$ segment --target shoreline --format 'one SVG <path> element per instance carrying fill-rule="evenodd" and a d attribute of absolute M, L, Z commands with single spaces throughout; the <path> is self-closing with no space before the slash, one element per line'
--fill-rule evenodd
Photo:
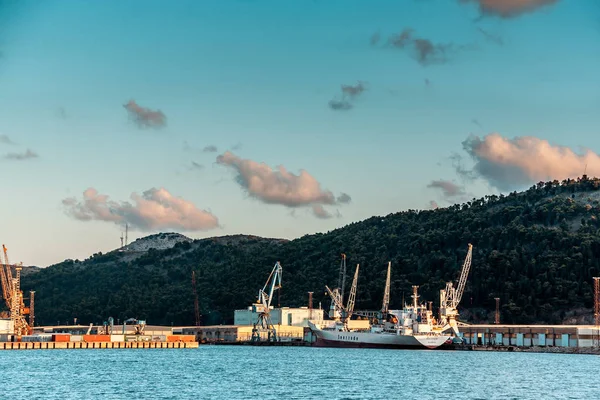
<path fill-rule="evenodd" d="M 528 347 L 520 346 L 497 346 L 493 345 L 489 346 L 477 345 L 470 345 L 457 345 L 451 350 L 462 351 L 483 351 L 506 352 L 540 353 L 569 354 L 577 354 L 600 355 L 600 347 L 569 347 L 547 346 L 532 346 Z"/>

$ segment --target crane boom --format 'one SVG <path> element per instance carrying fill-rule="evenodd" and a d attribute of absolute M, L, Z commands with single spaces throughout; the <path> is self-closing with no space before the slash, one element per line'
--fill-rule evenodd
<path fill-rule="evenodd" d="M 348 303 L 346 309 L 346 313 L 345 320 L 350 319 L 353 313 L 354 309 L 356 294 L 357 288 L 357 284 L 359 269 L 359 264 L 357 264 L 350 293 L 348 300 Z"/>
<path fill-rule="evenodd" d="M 343 303 L 344 296 L 344 292 L 346 277 L 346 254 L 342 252 L 342 258 L 340 267 L 338 284 L 339 294 L 341 300 Z"/>
<path fill-rule="evenodd" d="M 264 287 L 259 291 L 259 298 L 263 304 L 266 308 L 270 308 L 271 303 L 274 291 L 277 289 L 281 288 L 282 267 L 277 261 L 267 280 Z M 267 295 L 266 291 L 268 286 L 271 281 L 271 286 Z"/>
<path fill-rule="evenodd" d="M 390 296 L 390 284 L 391 264 L 391 260 L 388 264 L 386 283 L 385 287 L 383 300 L 382 307 L 381 311 L 385 318 L 385 315 L 388 311 Z"/>
<path fill-rule="evenodd" d="M 326 284 L 326 289 L 328 292 L 328 293 L 335 305 L 339 310 L 343 310 L 344 308 L 343 304 L 342 304 L 340 299 L 338 295 L 336 295 L 336 292 L 332 291 Z"/>
<path fill-rule="evenodd" d="M 4 263 L 0 260 L 0 282 L 2 291 L 2 295 L 6 305 L 9 310 L 11 306 L 11 285 L 9 285 L 9 281 L 7 280 L 7 276 L 5 271 L 5 267 Z"/>
<path fill-rule="evenodd" d="M 9 285 L 10 287 L 10 281 L 11 283 L 13 278 L 12 275 L 12 269 L 9 260 L 6 247 L 4 244 L 2 245 L 4 257 L 6 270 L 6 278 Z"/>
<path fill-rule="evenodd" d="M 465 287 L 467 279 L 471 264 L 472 256 L 472 244 L 468 243 L 468 252 L 464 262 L 459 280 L 458 286 L 456 290 L 455 298 L 456 306 L 457 307 L 461 300 Z"/>

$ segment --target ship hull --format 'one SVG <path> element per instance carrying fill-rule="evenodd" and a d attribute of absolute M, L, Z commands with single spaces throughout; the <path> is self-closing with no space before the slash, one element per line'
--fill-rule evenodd
<path fill-rule="evenodd" d="M 438 348 L 446 343 L 451 337 L 448 335 L 437 335 L 433 336 L 427 335 L 401 335 L 382 333 L 332 331 L 317 329 L 311 329 L 317 338 L 313 346 L 319 347 L 358 348 L 376 348 L 399 349 L 433 349 Z"/>

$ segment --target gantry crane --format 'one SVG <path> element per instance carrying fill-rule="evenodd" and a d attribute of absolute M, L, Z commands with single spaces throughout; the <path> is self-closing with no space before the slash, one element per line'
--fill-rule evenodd
<path fill-rule="evenodd" d="M 440 291 L 440 322 L 444 325 L 449 326 L 454 331 L 455 335 L 458 335 L 458 326 L 457 322 L 458 312 L 457 308 L 462 298 L 464 291 L 468 275 L 470 270 L 472 257 L 472 244 L 468 243 L 468 251 L 459 276 L 458 286 L 454 287 L 452 282 L 447 282 L 446 288 Z"/>
<path fill-rule="evenodd" d="M 258 297 L 258 302 L 253 306 L 253 310 L 259 314 L 257 320 L 253 327 L 252 334 L 252 341 L 260 341 L 260 332 L 267 332 L 268 337 L 267 341 L 277 341 L 277 333 L 272 323 L 271 316 L 270 317 L 271 303 L 275 290 L 279 289 L 283 286 L 281 282 L 282 276 L 282 268 L 279 261 L 277 261 L 274 266 L 263 288 L 259 290 Z"/>
<path fill-rule="evenodd" d="M 344 306 L 343 301 L 336 292 L 331 290 L 326 284 L 327 291 L 332 300 L 335 309 L 339 314 L 339 318 L 335 318 L 337 322 L 338 320 L 347 326 L 347 322 L 353 314 L 354 310 L 357 287 L 357 283 L 359 271 L 359 264 L 357 264 L 349 296 L 348 301 L 346 306 Z"/>

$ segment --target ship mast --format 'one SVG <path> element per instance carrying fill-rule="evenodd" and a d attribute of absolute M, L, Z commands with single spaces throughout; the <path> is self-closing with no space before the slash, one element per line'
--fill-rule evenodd
<path fill-rule="evenodd" d="M 411 297 L 413 298 L 413 302 L 414 312 L 416 312 L 418 307 L 418 290 L 419 286 L 413 285 L 412 287 L 413 291 L 413 295 Z"/>

